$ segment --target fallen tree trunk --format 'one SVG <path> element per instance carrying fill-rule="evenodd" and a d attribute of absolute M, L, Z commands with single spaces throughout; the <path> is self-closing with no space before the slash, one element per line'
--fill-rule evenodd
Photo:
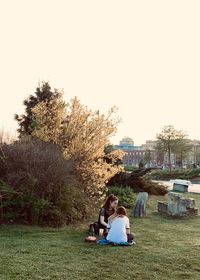
<path fill-rule="evenodd" d="M 164 195 L 168 193 L 168 191 L 167 187 L 154 182 L 150 179 L 145 177 L 145 175 L 151 171 L 151 168 L 145 168 L 147 169 L 141 168 L 137 168 L 139 169 L 135 170 L 131 173 L 125 172 L 121 172 L 117 174 L 108 181 L 107 186 L 114 186 L 125 187 L 129 186 L 130 187 L 136 192 L 147 192 L 148 194 L 159 195 Z"/>

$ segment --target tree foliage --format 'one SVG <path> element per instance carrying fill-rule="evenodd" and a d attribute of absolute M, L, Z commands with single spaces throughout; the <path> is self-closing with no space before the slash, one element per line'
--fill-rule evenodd
<path fill-rule="evenodd" d="M 3 144 L 0 150 L 0 193 L 3 199 L 1 207 L 2 215 L 1 220 L 8 222 L 11 217 L 14 222 L 26 222 L 34 224 L 44 224 L 54 226 L 61 225 L 78 220 L 82 220 L 87 217 L 91 210 L 90 208 L 89 199 L 81 188 L 79 183 L 76 178 L 71 160 L 66 160 L 63 155 L 62 151 L 59 146 L 29 137 L 23 137 L 21 140 L 9 145 Z"/>
<path fill-rule="evenodd" d="M 183 136 L 178 139 L 177 139 L 175 147 L 176 158 L 176 162 L 180 164 L 181 168 L 183 165 L 183 161 L 187 156 L 189 151 L 191 151 L 193 144 L 192 146 L 191 141 Z"/>
<path fill-rule="evenodd" d="M 33 108 L 33 114 L 36 121 L 36 127 L 32 134 L 34 136 L 44 141 L 49 141 L 60 145 L 62 148 L 66 158 L 72 159 L 74 163 L 74 167 L 85 191 L 93 196 L 102 193 L 105 186 L 105 182 L 111 178 L 115 174 L 120 171 L 120 167 L 115 164 L 115 160 L 123 156 L 123 152 L 119 151 L 112 151 L 106 156 L 111 158 L 111 162 L 107 163 L 104 159 L 105 156 L 104 147 L 108 144 L 109 138 L 116 130 L 118 119 L 114 118 L 113 119 L 114 109 L 111 109 L 107 116 L 101 114 L 97 111 L 93 112 L 83 105 L 80 102 L 76 97 L 66 104 L 64 109 L 59 106 L 60 100 L 55 100 L 51 103 L 52 107 L 48 106 L 46 102 L 42 102 Z M 56 116 L 51 114 L 56 111 Z M 56 118 L 59 121 L 55 121 Z"/>
<path fill-rule="evenodd" d="M 30 95 L 29 98 L 25 99 L 23 103 L 25 107 L 25 114 L 20 115 L 20 117 L 17 113 L 15 116 L 16 121 L 17 120 L 19 126 L 18 131 L 20 135 L 20 136 L 27 135 L 31 135 L 35 128 L 35 118 L 34 120 L 32 109 L 39 103 L 44 101 L 48 104 L 51 100 L 57 98 L 55 97 L 61 94 L 56 90 L 52 91 L 51 92 L 51 88 L 48 82 L 45 82 L 41 84 L 43 85 L 37 87 L 36 90 L 35 95 Z"/>
<path fill-rule="evenodd" d="M 81 183 L 82 189 L 92 197 L 101 195 L 105 189 L 105 183 L 113 176 L 123 169 L 116 162 L 123 158 L 123 151 L 110 151 L 106 156 L 110 161 L 105 160 L 105 154 L 104 147 L 109 144 L 109 137 L 115 133 L 119 119 L 116 115 L 116 108 L 111 108 L 107 115 L 102 114 L 98 111 L 91 111 L 86 106 L 82 105 L 76 97 L 67 103 L 63 102 L 63 93 L 56 90 L 53 92 L 48 84 L 44 83 L 41 88 L 37 89 L 36 93 L 36 97 L 31 96 L 25 104 L 27 114 L 22 117 L 20 122 L 19 118 L 17 119 L 19 123 L 21 135 L 28 134 L 43 141 L 52 143 L 60 146 L 66 159 L 70 159 L 73 163 L 74 170 L 76 171 L 77 180 Z M 41 98 L 44 92 L 46 98 Z M 49 93 L 47 95 L 46 89 Z"/>
<path fill-rule="evenodd" d="M 145 164 L 150 165 L 150 163 L 152 159 L 151 150 L 147 149 L 145 152 L 144 157 L 143 159 Z"/>
<path fill-rule="evenodd" d="M 156 149 L 163 152 L 166 152 L 168 156 L 168 164 L 171 171 L 171 157 L 172 153 L 176 154 L 183 153 L 187 151 L 188 151 L 189 147 L 188 143 L 187 136 L 183 131 L 175 129 L 173 126 L 169 125 L 164 127 L 163 128 L 160 134 L 157 135 L 157 142 Z"/>

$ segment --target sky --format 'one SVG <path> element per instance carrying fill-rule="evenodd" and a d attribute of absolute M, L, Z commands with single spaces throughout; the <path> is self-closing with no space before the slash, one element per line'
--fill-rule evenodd
<path fill-rule="evenodd" d="M 200 94 L 200 1 L 170 0 L 166 1 L 162 0 L 121 1 L 117 0 L 72 0 L 0 0 L 0 119 L 0 129 L 14 134 L 18 124 L 12 119 L 15 113 L 24 113 L 23 100 L 33 93 L 39 82 L 48 81 L 53 88 L 64 89 L 64 99 L 68 101 L 75 96 L 84 104 L 94 111 L 98 109 L 104 114 L 113 106 L 118 106 L 118 114 L 122 119 L 115 136 L 110 139 L 113 144 L 117 144 L 125 136 L 131 137 L 137 145 L 144 144 L 146 140 L 155 139 L 157 135 L 165 125 L 172 125 L 176 128 L 186 131 L 191 139 L 200 139 L 199 118 Z"/>

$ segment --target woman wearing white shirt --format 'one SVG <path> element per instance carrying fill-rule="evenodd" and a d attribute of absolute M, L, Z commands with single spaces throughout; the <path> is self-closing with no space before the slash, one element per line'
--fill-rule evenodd
<path fill-rule="evenodd" d="M 130 227 L 129 218 L 127 217 L 127 213 L 125 208 L 121 206 L 117 209 L 116 213 L 111 216 L 108 221 L 108 230 L 109 230 L 108 234 L 106 238 L 109 242 L 117 243 L 126 242 L 133 244 L 136 243 L 132 240 L 134 239 L 134 235 L 130 233 Z"/>

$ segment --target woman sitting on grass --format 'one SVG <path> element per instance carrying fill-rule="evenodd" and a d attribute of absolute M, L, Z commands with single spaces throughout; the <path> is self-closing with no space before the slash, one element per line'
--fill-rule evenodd
<path fill-rule="evenodd" d="M 106 236 L 106 240 L 113 243 L 120 243 L 127 242 L 131 244 L 135 244 L 134 240 L 133 242 L 134 236 L 134 235 L 130 233 L 130 227 L 129 218 L 127 217 L 127 213 L 125 208 L 121 206 L 117 208 L 117 210 L 108 220 L 108 227 L 107 225 L 108 231 L 108 235 Z"/>
<path fill-rule="evenodd" d="M 108 221 L 109 217 L 115 213 L 118 203 L 118 198 L 112 194 L 108 196 L 105 202 L 103 207 L 100 209 L 98 222 L 99 228 L 99 234 L 102 235 L 106 233 L 107 231 Z"/>

